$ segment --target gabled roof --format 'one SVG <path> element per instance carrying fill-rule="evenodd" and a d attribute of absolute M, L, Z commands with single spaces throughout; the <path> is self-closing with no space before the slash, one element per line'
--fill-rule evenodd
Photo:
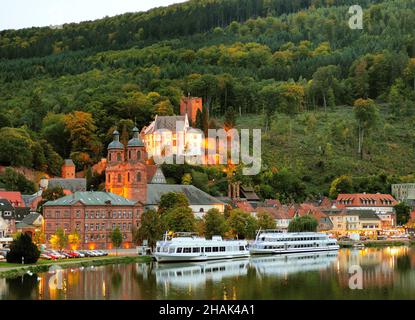
<path fill-rule="evenodd" d="M 141 134 L 147 135 L 148 134 L 153 134 L 155 131 L 160 130 L 168 130 L 172 132 L 176 132 L 177 130 L 176 126 L 177 122 L 181 122 L 181 125 L 178 127 L 179 131 L 184 131 L 186 125 L 187 128 L 188 124 L 188 121 L 187 114 L 186 114 L 182 116 L 160 116 L 156 115 L 156 117 L 154 121 L 148 126 L 143 128 Z"/>
<path fill-rule="evenodd" d="M 136 201 L 132 201 L 125 198 L 112 193 L 106 192 L 75 192 L 74 194 L 63 197 L 53 201 L 49 201 L 44 204 L 44 206 L 70 206 L 80 202 L 85 205 L 105 205 L 110 204 L 114 206 L 132 206 L 136 204 Z"/>
<path fill-rule="evenodd" d="M 162 168 L 157 168 L 156 172 L 155 173 L 152 178 L 150 183 L 153 184 L 166 184 L 167 182 L 165 177 L 161 169 Z"/>
<path fill-rule="evenodd" d="M 224 203 L 203 191 L 199 189 L 192 185 L 182 185 L 160 184 L 147 184 L 147 205 L 158 205 L 160 201 L 162 195 L 172 192 L 179 193 L 183 193 L 188 200 L 190 205 L 205 205 L 224 204 Z"/>
<path fill-rule="evenodd" d="M 14 215 L 16 221 L 22 221 L 26 216 L 30 214 L 31 210 L 31 208 L 27 207 L 17 207 L 19 208 L 15 208 Z"/>
<path fill-rule="evenodd" d="M 61 187 L 62 189 L 71 191 L 73 193 L 77 191 L 86 191 L 86 179 L 84 178 L 64 179 L 65 178 L 53 178 L 48 181 L 48 187 L 50 188 L 57 187 Z"/>
<path fill-rule="evenodd" d="M 14 211 L 14 209 L 9 200 L 5 199 L 0 199 L 0 210 L 1 212 L 6 211 Z"/>
<path fill-rule="evenodd" d="M 33 223 L 42 215 L 36 212 L 31 212 L 30 214 L 25 217 L 22 221 L 22 223 L 24 223 L 28 225 L 33 225 Z"/>
<path fill-rule="evenodd" d="M 24 203 L 21 192 L 13 191 L 0 191 L 0 198 L 2 199 L 6 199 L 10 202 L 13 207 L 24 207 Z"/>
<path fill-rule="evenodd" d="M 278 207 L 258 207 L 257 210 L 258 214 L 260 212 L 267 212 L 272 215 L 273 218 L 278 220 L 287 219 L 291 219 L 292 217 L 289 212 L 289 208 L 286 206 L 280 206 Z"/>
<path fill-rule="evenodd" d="M 381 194 L 379 193 L 375 194 L 357 193 L 355 194 L 339 194 L 336 200 L 336 206 L 339 208 L 356 206 L 357 207 L 365 206 L 370 207 L 378 207 L 393 206 L 398 203 L 392 195 L 388 194 Z M 348 201 L 352 203 L 345 204 L 341 202 Z M 370 203 L 364 203 L 368 201 Z M 386 202 L 391 202 L 389 203 Z"/>
<path fill-rule="evenodd" d="M 254 212 L 256 211 L 252 205 L 246 200 L 242 199 L 243 200 L 234 200 L 233 202 L 234 206 L 246 212 Z"/>
<path fill-rule="evenodd" d="M 240 191 L 244 198 L 245 198 L 249 201 L 254 201 L 261 200 L 255 192 L 253 188 L 249 186 L 241 186 Z"/>

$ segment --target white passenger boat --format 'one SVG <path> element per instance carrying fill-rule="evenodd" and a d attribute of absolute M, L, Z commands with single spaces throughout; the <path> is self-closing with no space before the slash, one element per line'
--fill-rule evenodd
<path fill-rule="evenodd" d="M 247 242 L 242 240 L 224 240 L 219 236 L 215 236 L 210 240 L 187 233 L 177 233 L 175 237 L 169 239 L 168 235 L 166 234 L 163 241 L 158 241 L 156 245 L 156 251 L 154 254 L 155 259 L 159 262 L 197 261 L 202 261 L 222 259 L 240 258 L 249 256 L 249 252 L 247 248 Z"/>
<path fill-rule="evenodd" d="M 249 250 L 251 254 L 284 254 L 291 253 L 314 252 L 338 250 L 339 246 L 336 239 L 329 238 L 326 234 L 314 232 L 290 233 L 278 231 L 279 230 L 258 230 L 255 241 L 250 245 Z"/>

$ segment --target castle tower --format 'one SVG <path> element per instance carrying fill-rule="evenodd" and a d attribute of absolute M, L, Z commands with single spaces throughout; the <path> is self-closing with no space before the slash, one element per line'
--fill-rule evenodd
<path fill-rule="evenodd" d="M 65 158 L 64 163 L 61 168 L 61 174 L 62 178 L 67 179 L 74 179 L 75 177 L 75 165 L 71 159 L 66 159 Z"/>
<path fill-rule="evenodd" d="M 124 169 L 124 163 L 125 159 L 124 150 L 124 145 L 120 141 L 120 137 L 119 132 L 115 130 L 113 133 L 113 140 L 108 146 L 108 158 L 106 170 L 106 191 L 122 196 L 124 196 L 124 184 L 126 180 L 126 175 Z"/>
<path fill-rule="evenodd" d="M 188 116 L 189 121 L 192 126 L 194 126 L 196 122 L 197 111 L 200 110 L 201 113 L 203 109 L 202 100 L 202 98 L 193 97 L 187 96 L 189 97 L 182 97 L 180 103 L 180 115 L 184 115 L 187 114 Z"/>
<path fill-rule="evenodd" d="M 142 203 L 146 203 L 147 199 L 147 155 L 146 150 L 144 144 L 139 135 L 139 131 L 136 126 L 133 130 L 133 138 L 128 142 L 126 156 L 127 156 L 125 170 L 126 172 L 125 197 L 129 199 L 141 201 Z"/>

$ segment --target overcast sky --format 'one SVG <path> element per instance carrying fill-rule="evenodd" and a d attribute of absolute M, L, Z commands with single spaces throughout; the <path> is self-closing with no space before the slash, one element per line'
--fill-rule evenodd
<path fill-rule="evenodd" d="M 75 22 L 98 19 L 107 16 L 112 16 L 128 12 L 133 12 L 144 11 L 156 7 L 165 6 L 175 3 L 183 2 L 186 0 L 1 0 L 0 5 L 0 30 L 9 29 L 17 29 L 35 26 L 40 26 L 59 25 L 64 23 Z"/>

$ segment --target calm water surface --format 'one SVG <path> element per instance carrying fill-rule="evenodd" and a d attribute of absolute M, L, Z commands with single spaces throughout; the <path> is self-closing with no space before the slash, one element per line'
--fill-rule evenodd
<path fill-rule="evenodd" d="M 338 252 L 281 256 L 254 256 L 249 259 L 233 260 L 204 263 L 149 264 L 135 263 L 62 270 L 60 276 L 53 271 L 10 279 L 0 279 L 0 299 L 220 299 L 415 299 L 415 248 L 395 247 L 391 248 L 355 250 L 343 249 Z M 360 265 L 363 271 L 363 290 L 349 290 L 349 268 L 354 265 Z"/>

